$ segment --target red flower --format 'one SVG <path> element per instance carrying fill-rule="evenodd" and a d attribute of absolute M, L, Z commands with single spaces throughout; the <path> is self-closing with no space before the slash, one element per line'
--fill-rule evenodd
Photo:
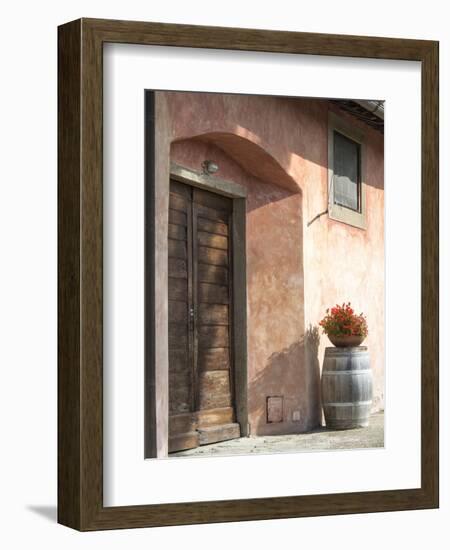
<path fill-rule="evenodd" d="M 350 303 L 344 303 L 340 307 L 337 303 L 336 306 L 326 310 L 326 316 L 318 323 L 322 328 L 324 333 L 328 335 L 358 335 L 367 336 L 368 332 L 367 322 L 363 314 L 355 315 Z"/>

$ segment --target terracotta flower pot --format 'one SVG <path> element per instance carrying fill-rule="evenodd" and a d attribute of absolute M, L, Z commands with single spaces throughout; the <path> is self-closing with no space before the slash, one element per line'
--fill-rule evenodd
<path fill-rule="evenodd" d="M 357 335 L 343 335 L 339 336 L 335 335 L 327 335 L 332 344 L 337 347 L 357 347 L 361 345 L 365 338 L 365 336 Z"/>

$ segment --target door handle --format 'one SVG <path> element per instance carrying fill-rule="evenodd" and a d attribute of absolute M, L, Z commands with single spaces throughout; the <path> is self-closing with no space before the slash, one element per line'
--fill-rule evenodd
<path fill-rule="evenodd" d="M 194 329 L 195 317 L 195 311 L 194 307 L 189 307 L 189 324 L 192 330 Z"/>

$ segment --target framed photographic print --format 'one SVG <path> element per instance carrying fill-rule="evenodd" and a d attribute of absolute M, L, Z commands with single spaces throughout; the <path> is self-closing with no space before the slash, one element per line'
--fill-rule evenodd
<path fill-rule="evenodd" d="M 58 521 L 80 531 L 430 508 L 438 507 L 438 43 L 426 41 L 85 19 L 59 27 L 59 147 L 58 186 L 59 192 Z"/>

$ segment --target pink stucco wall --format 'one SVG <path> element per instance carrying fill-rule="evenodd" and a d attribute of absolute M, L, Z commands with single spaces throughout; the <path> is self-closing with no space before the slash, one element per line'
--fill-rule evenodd
<path fill-rule="evenodd" d="M 365 343 L 369 346 L 374 374 L 374 409 L 382 409 L 384 401 L 384 208 L 383 185 L 383 136 L 322 100 L 195 93 L 158 92 L 159 131 L 166 132 L 164 143 L 171 142 L 170 159 L 178 164 L 200 172 L 202 160 L 207 159 L 218 162 L 220 178 L 241 184 L 247 188 L 247 241 L 248 389 L 249 419 L 252 434 L 302 432 L 317 426 L 321 419 L 319 389 L 320 370 L 325 346 L 329 345 L 327 338 L 318 332 L 318 323 L 328 306 L 350 300 L 357 310 L 367 314 L 370 333 Z M 367 229 L 363 230 L 332 220 L 325 214 L 308 224 L 314 217 L 327 209 L 328 196 L 327 145 L 329 108 L 364 131 L 366 139 L 367 163 L 366 183 Z M 266 423 L 266 396 L 284 396 L 284 423 Z M 168 155 L 169 151 L 160 150 L 161 155 Z"/>

